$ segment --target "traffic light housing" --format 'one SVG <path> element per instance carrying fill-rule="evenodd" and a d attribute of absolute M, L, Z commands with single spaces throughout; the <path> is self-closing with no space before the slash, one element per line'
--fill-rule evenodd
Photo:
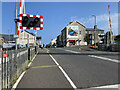
<path fill-rule="evenodd" d="M 37 27 L 35 28 L 40 27 L 40 18 L 36 17 L 32 17 L 22 16 L 22 27 Z"/>
<path fill-rule="evenodd" d="M 43 16 L 35 15 L 21 14 L 19 16 L 20 18 L 19 23 L 21 23 L 20 29 L 24 29 L 22 28 L 27 29 L 41 30 L 43 29 Z"/>

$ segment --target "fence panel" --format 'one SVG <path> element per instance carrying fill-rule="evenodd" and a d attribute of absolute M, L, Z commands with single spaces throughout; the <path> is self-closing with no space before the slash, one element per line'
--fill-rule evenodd
<path fill-rule="evenodd" d="M 0 90 L 1 90 L 2 86 L 2 64 L 1 66 L 2 60 L 2 52 L 0 50 Z"/>
<path fill-rule="evenodd" d="M 20 49 L 16 50 L 18 51 L 14 50 L 6 50 L 1 53 L 0 52 L 0 57 L 1 57 L 7 53 L 7 56 L 2 58 L 0 58 L 0 63 L 1 61 L 0 65 L 0 69 L 1 77 L 0 75 L 1 80 L 0 85 L 0 89 L 3 88 L 12 88 L 12 86 L 17 78 L 19 77 L 28 64 L 28 57 L 30 54 L 30 60 L 32 59 L 35 54 L 35 47 L 31 47 L 30 49 L 30 53 L 28 53 L 28 48 Z"/>

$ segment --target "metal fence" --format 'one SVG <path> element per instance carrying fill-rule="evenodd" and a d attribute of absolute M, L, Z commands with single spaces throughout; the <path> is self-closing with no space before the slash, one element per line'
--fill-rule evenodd
<path fill-rule="evenodd" d="M 9 89 L 7 88 L 12 88 L 13 85 L 17 79 L 21 74 L 27 67 L 28 63 L 28 60 L 31 60 L 37 51 L 35 50 L 38 50 L 34 48 L 36 47 L 32 47 L 28 49 L 29 48 L 27 48 L 15 50 L 6 50 L 4 51 L 0 54 L 2 58 L 1 57 L 1 61 L 0 68 L 1 66 L 0 71 L 0 73 L 1 77 L 0 75 L 1 80 L 0 84 L 0 88 L 5 88 Z"/>
<path fill-rule="evenodd" d="M 108 46 L 105 44 L 101 44 L 99 45 L 98 46 L 98 50 L 107 51 L 120 52 L 120 44 L 111 44 Z"/>

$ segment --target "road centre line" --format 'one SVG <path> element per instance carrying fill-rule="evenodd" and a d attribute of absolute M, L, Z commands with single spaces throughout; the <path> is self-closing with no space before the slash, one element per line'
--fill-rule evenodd
<path fill-rule="evenodd" d="M 49 55 L 55 63 L 57 65 L 58 65 L 59 68 L 62 72 L 71 85 L 75 90 L 77 88 L 73 82 L 67 74 L 59 64 L 50 53 Z M 49 53 L 48 50 L 47 53 Z"/>
<path fill-rule="evenodd" d="M 120 61 L 115 59 L 111 59 L 109 58 L 103 57 L 92 55 L 87 55 L 90 57 L 98 58 L 103 60 L 110 61 L 117 63 L 119 63 Z"/>

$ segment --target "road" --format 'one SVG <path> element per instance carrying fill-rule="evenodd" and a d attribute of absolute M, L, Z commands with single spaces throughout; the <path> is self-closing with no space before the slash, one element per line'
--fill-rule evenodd
<path fill-rule="evenodd" d="M 118 57 L 118 53 L 112 52 L 107 52 L 92 50 L 94 51 L 84 50 L 79 50 L 75 48 L 50 48 L 48 49 L 44 49 L 39 52 L 33 62 L 29 69 L 28 69 L 18 85 L 17 88 L 72 88 L 83 89 L 101 87 L 106 88 L 104 87 L 108 86 L 108 88 L 116 88 L 118 84 L 120 84 L 119 80 L 118 79 L 118 63 L 119 65 Z"/>

